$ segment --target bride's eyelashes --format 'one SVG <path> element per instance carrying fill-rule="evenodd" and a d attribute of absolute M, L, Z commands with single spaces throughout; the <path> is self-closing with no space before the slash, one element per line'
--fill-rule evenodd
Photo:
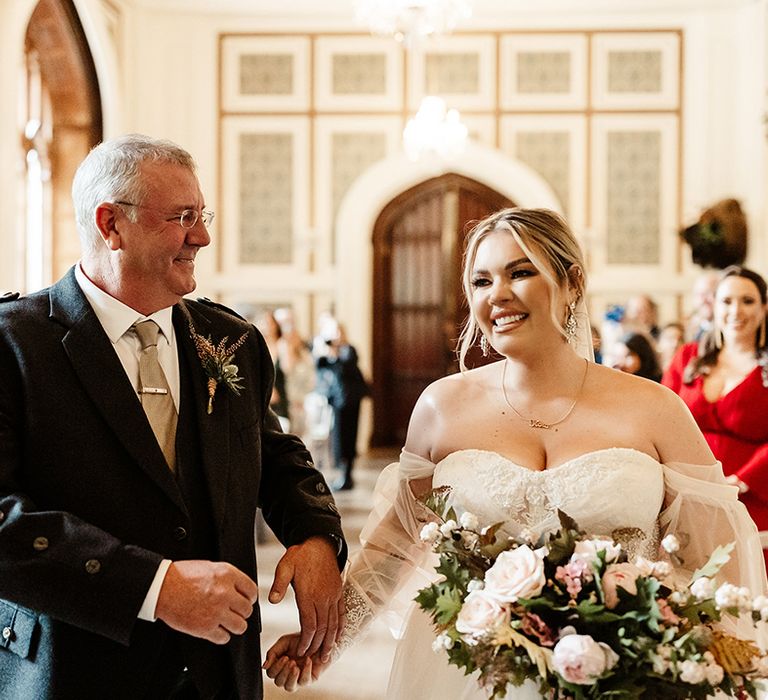
<path fill-rule="evenodd" d="M 526 268 L 516 268 L 507 272 L 509 279 L 515 280 L 534 276 L 539 273 L 534 269 Z M 493 283 L 489 277 L 483 276 L 479 276 L 472 279 L 471 284 L 473 288 L 480 288 L 488 286 Z"/>

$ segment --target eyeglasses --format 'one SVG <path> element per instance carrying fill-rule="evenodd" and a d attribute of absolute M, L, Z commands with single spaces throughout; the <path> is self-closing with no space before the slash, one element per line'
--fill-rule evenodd
<path fill-rule="evenodd" d="M 203 223 L 206 228 L 210 227 L 216 214 L 210 210 L 204 209 L 200 212 L 194 209 L 186 209 L 178 214 L 167 219 L 167 221 L 176 221 L 183 229 L 190 229 L 195 226 L 201 217 Z M 115 204 L 148 209 L 152 211 L 161 211 L 156 209 L 137 204 L 124 201 L 116 201 Z"/>

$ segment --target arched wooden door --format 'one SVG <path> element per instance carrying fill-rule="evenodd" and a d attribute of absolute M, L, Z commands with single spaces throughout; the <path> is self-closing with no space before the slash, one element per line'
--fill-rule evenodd
<path fill-rule="evenodd" d="M 430 382 L 457 370 L 456 343 L 466 312 L 462 297 L 460 273 L 465 234 L 474 222 L 501 208 L 514 206 L 508 199 L 480 183 L 455 174 L 447 174 L 423 183 L 401 194 L 385 207 L 375 224 L 373 237 L 374 255 L 373 371 L 375 380 L 373 391 L 374 416 L 371 443 L 375 446 L 401 446 L 404 442 L 410 414 L 419 395 Z"/>

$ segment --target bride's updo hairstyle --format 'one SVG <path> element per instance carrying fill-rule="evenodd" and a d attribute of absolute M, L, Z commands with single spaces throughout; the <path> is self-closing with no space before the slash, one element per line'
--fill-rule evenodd
<path fill-rule="evenodd" d="M 478 248 L 482 241 L 494 232 L 503 231 L 510 233 L 531 262 L 550 286 L 552 294 L 551 314 L 554 324 L 566 338 L 564 323 L 566 315 L 565 309 L 557 307 L 556 302 L 559 293 L 565 293 L 569 288 L 576 292 L 578 300 L 583 298 L 586 284 L 582 251 L 567 223 L 557 212 L 546 209 L 508 208 L 493 214 L 476 224 L 468 235 L 463 262 L 462 282 L 469 313 L 459 339 L 459 364 L 462 371 L 466 371 L 465 359 L 470 347 L 476 342 L 480 329 L 472 310 L 472 273 Z"/>

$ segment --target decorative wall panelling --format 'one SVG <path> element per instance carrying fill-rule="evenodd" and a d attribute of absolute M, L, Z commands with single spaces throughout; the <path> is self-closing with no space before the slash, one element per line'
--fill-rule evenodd
<path fill-rule="evenodd" d="M 376 161 L 400 151 L 401 130 L 425 94 L 438 94 L 460 111 L 473 139 L 521 160 L 547 180 L 586 247 L 594 293 L 593 312 L 638 290 L 656 295 L 670 318 L 679 306 L 680 251 L 676 235 L 680 217 L 681 71 L 682 31 L 664 31 L 566 31 L 461 33 L 431 41 L 421 51 L 407 52 L 391 40 L 359 34 L 319 34 L 220 35 L 221 228 L 225 237 L 220 262 L 230 301 L 259 301 L 275 283 L 294 301 L 307 331 L 313 315 L 332 304 L 336 287 L 334 222 L 340 203 L 354 180 Z M 369 289 L 360 303 L 369 303 Z"/>

